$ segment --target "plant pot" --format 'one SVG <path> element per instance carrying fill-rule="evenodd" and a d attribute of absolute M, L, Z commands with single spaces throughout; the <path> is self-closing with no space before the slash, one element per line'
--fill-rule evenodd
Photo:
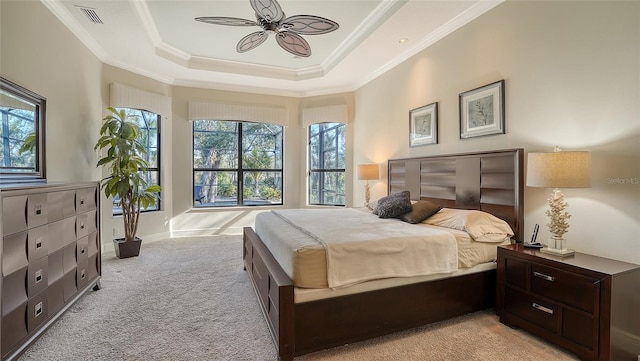
<path fill-rule="evenodd" d="M 138 256 L 140 252 L 141 244 L 141 239 L 135 236 L 135 239 L 131 241 L 125 241 L 124 238 L 117 239 L 113 239 L 116 256 L 121 259 L 126 258 Z"/>

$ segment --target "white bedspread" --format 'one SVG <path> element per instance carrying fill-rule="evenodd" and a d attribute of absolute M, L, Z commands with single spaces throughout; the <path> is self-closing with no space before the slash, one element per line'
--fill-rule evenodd
<path fill-rule="evenodd" d="M 406 223 L 396 219 L 381 219 L 367 212 L 348 209 L 311 209 L 277 210 L 271 211 L 288 223 L 306 233 L 323 244 L 326 250 L 327 258 L 328 286 L 332 288 L 344 286 L 375 279 L 394 277 L 408 277 L 441 273 L 449 273 L 455 271 L 458 265 L 457 244 L 454 236 L 447 232 Z"/>

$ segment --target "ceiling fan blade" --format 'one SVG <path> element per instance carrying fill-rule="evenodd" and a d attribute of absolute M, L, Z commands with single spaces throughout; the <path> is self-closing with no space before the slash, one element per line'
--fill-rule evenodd
<path fill-rule="evenodd" d="M 259 17 L 264 19 L 268 22 L 278 22 L 284 18 L 284 13 L 282 9 L 276 0 L 250 0 L 250 4 L 256 13 Z"/>
<path fill-rule="evenodd" d="M 194 20 L 201 22 L 212 24 L 220 25 L 237 26 L 259 26 L 259 24 L 252 20 L 230 17 L 196 17 Z"/>
<path fill-rule="evenodd" d="M 306 40 L 299 35 L 295 33 L 287 31 L 283 31 L 276 34 L 276 40 L 279 45 L 284 49 L 289 52 L 295 55 L 303 57 L 309 57 L 311 54 L 311 50 L 309 45 Z"/>
<path fill-rule="evenodd" d="M 294 15 L 283 20 L 282 25 L 286 30 L 305 35 L 312 35 L 325 34 L 336 30 L 339 28 L 339 24 L 329 19 L 317 16 L 309 15 Z"/>
<path fill-rule="evenodd" d="M 237 52 L 241 53 L 246 52 L 255 48 L 261 44 L 266 40 L 268 36 L 265 31 L 259 31 L 250 34 L 242 38 L 238 43 L 236 48 Z"/>

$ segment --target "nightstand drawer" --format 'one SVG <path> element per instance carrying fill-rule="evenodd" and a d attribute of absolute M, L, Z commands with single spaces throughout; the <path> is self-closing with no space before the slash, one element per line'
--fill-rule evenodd
<path fill-rule="evenodd" d="M 599 280 L 560 270 L 555 268 L 532 264 L 531 269 L 531 292 L 563 303 L 569 306 L 593 313 L 599 299 Z"/>
<path fill-rule="evenodd" d="M 555 333 L 558 332 L 558 312 L 559 308 L 556 304 L 539 298 L 517 290 L 510 287 L 506 287 L 505 292 L 505 311 L 511 313 L 536 325 L 551 331 Z"/>
<path fill-rule="evenodd" d="M 506 283 L 524 289 L 526 288 L 526 283 L 527 275 L 529 268 L 527 263 L 518 260 L 513 258 L 506 258 L 505 261 L 505 279 Z"/>

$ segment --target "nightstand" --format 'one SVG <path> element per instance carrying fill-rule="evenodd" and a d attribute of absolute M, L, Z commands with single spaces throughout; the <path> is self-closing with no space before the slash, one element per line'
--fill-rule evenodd
<path fill-rule="evenodd" d="M 622 360 L 637 361 L 640 354 L 640 265 L 632 264 L 576 252 L 575 256 L 564 258 L 542 253 L 535 249 L 525 248 L 521 243 L 498 247 L 496 311 L 502 323 L 519 328 L 553 343 L 574 353 L 584 360 Z"/>

